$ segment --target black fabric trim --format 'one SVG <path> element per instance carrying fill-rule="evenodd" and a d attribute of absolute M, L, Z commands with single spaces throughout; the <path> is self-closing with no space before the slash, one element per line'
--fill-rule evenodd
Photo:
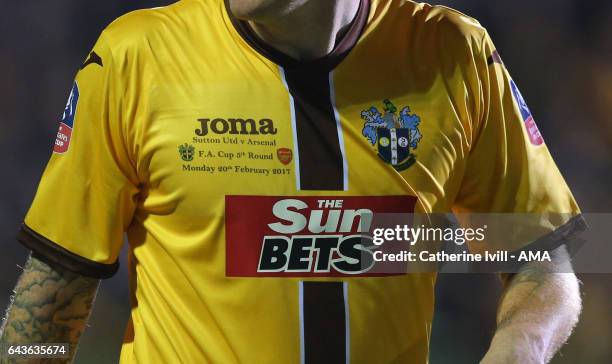
<path fill-rule="evenodd" d="M 588 224 L 581 214 L 572 218 L 562 226 L 530 243 L 524 247 L 515 251 L 509 252 L 509 255 L 519 256 L 523 252 L 542 252 L 546 251 L 551 252 L 562 246 L 566 247 L 570 259 L 585 242 L 577 238 L 572 238 L 573 235 L 588 229 Z M 475 273 L 488 272 L 511 272 L 516 273 L 525 265 L 529 263 L 528 261 L 509 261 L 503 262 L 487 263 L 483 262 L 471 264 L 471 271 Z"/>
<path fill-rule="evenodd" d="M 345 307 L 343 287 L 343 282 L 303 282 L 303 308 L 304 360 L 306 364 L 331 363 L 346 363 L 346 340 Z"/>
<path fill-rule="evenodd" d="M 552 251 L 565 244 L 567 246 L 570 253 L 579 247 L 575 244 L 581 242 L 568 239 L 573 235 L 588 229 L 588 225 L 583 216 L 580 214 L 570 219 L 568 222 L 546 235 L 536 240 L 524 247 L 512 253 L 513 254 L 519 254 L 524 251 L 526 252 L 533 251 Z"/>
<path fill-rule="evenodd" d="M 39 234 L 23 223 L 17 235 L 17 240 L 30 250 L 32 250 L 35 257 L 51 265 L 60 267 L 81 275 L 99 279 L 104 279 L 112 277 L 117 271 L 119 267 L 118 261 L 112 264 L 105 264 L 97 262 L 84 258 L 69 251 Z"/>
<path fill-rule="evenodd" d="M 348 54 L 358 41 L 366 26 L 370 11 L 370 0 L 361 0 L 357 13 L 348 31 L 329 54 L 321 58 L 308 61 L 299 61 L 283 53 L 261 40 L 252 29 L 247 21 L 241 20 L 235 17 L 231 12 L 228 0 L 224 1 L 226 11 L 234 27 L 241 37 L 256 51 L 268 59 L 284 68 L 310 68 L 329 71 L 336 67 Z"/>
<path fill-rule="evenodd" d="M 300 174 L 300 190 L 318 190 L 341 191 L 345 189 L 344 182 L 344 167 L 335 114 L 331 99 L 328 72 L 301 72 L 295 68 L 285 72 L 288 88 L 294 99 L 296 131 Z"/>

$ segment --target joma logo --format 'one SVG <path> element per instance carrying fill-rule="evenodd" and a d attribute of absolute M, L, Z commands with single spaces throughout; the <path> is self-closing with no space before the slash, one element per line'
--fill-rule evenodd
<path fill-rule="evenodd" d="M 235 134 L 266 135 L 273 135 L 277 134 L 277 130 L 274 126 L 273 120 L 269 119 L 262 119 L 257 122 L 252 119 L 243 119 L 239 118 L 225 119 L 220 118 L 210 119 L 197 119 L 201 127 L 195 130 L 195 134 L 199 136 L 206 136 L 210 132 L 217 134 Z"/>

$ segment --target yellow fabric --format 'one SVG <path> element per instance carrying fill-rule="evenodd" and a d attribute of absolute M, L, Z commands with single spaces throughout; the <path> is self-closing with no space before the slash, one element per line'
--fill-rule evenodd
<path fill-rule="evenodd" d="M 117 259 L 125 230 L 128 234 L 133 308 L 121 356 L 121 363 L 206 363 L 299 363 L 298 278 L 226 278 L 225 273 L 225 195 L 297 196 L 330 195 L 330 191 L 297 191 L 293 163 L 285 167 L 277 160 L 249 160 L 249 168 L 287 169 L 281 176 L 238 172 L 218 173 L 219 166 L 245 164 L 219 156 L 249 151 L 267 153 L 271 147 L 250 144 L 262 139 L 251 135 L 231 135 L 237 143 L 223 139 L 229 135 L 196 136 L 202 118 L 272 119 L 277 130 L 275 148 L 294 148 L 289 97 L 278 67 L 255 51 L 236 33 L 220 0 L 188 0 L 166 7 L 133 12 L 115 21 L 102 34 L 94 49 L 105 64 L 87 66 L 76 75 L 80 93 L 71 143 L 66 153 L 52 156 L 25 222 L 30 228 L 73 253 L 96 262 L 111 263 Z M 494 48 L 485 30 L 474 20 L 446 8 L 393 0 L 374 0 L 366 29 L 355 48 L 333 72 L 337 110 L 341 121 L 348 165 L 349 191 L 332 191 L 334 196 L 417 195 L 417 212 L 578 212 L 577 206 L 545 146 L 530 145 L 519 110 L 509 88 L 509 75 L 500 63 L 486 64 Z M 426 363 L 433 311 L 435 274 L 413 274 L 399 277 L 338 279 L 348 282 L 351 336 L 350 355 L 353 363 Z M 407 106 L 422 119 L 416 164 L 399 173 L 382 161 L 362 133 L 361 112 L 373 106 L 381 108 L 383 99 L 390 99 L 399 107 Z M 182 161 L 179 146 L 186 143 L 195 146 L 195 161 Z M 185 166 L 205 165 L 217 168 L 215 173 L 185 170 Z M 220 143 L 202 143 L 202 138 L 218 138 Z"/>
<path fill-rule="evenodd" d="M 136 204 L 139 183 L 127 147 L 125 138 L 122 88 L 120 75 L 115 72 L 115 65 L 105 38 L 101 36 L 94 49 L 102 57 L 104 65 L 91 64 L 78 73 L 75 82 L 80 92 L 71 140 L 67 152 L 60 154 L 53 154 L 45 170 L 35 198 L 25 220 L 26 225 L 50 240 L 76 254 L 101 263 L 112 263 L 117 260 L 123 241 L 124 232 L 131 222 Z"/>

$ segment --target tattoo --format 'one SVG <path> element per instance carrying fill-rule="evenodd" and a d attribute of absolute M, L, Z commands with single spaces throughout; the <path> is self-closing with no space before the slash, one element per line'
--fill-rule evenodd
<path fill-rule="evenodd" d="M 15 291 L 0 333 L 0 344 L 49 343 L 71 343 L 71 357 L 74 357 L 75 349 L 79 339 L 86 326 L 97 290 L 99 280 L 79 275 L 61 268 L 52 267 L 32 256 L 26 264 L 24 271 L 17 284 Z M 54 363 L 64 363 L 72 360 L 51 360 L 47 359 L 35 362 Z M 21 361 L 5 361 L 1 359 L 2 364 Z"/>

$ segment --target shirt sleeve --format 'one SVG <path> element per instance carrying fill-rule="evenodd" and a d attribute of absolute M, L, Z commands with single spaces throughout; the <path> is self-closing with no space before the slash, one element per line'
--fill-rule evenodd
<path fill-rule="evenodd" d="M 52 155 L 44 172 L 34 199 L 18 235 L 18 240 L 31 250 L 40 258 L 80 274 L 98 278 L 106 278 L 112 276 L 118 268 L 118 257 L 123 241 L 124 232 L 131 221 L 135 208 L 138 183 L 133 163 L 128 155 L 121 112 L 126 102 L 123 96 L 122 78 L 113 61 L 113 56 L 103 33 L 82 66 L 77 75 L 61 119 Z"/>
<path fill-rule="evenodd" d="M 506 69 L 488 34 L 485 32 L 480 49 L 474 62 L 479 79 L 475 88 L 480 92 L 480 104 L 478 114 L 473 120 L 478 120 L 465 167 L 462 183 L 453 208 L 462 224 L 469 225 L 467 216 L 475 214 L 488 214 L 487 218 L 479 220 L 492 222 L 499 217 L 498 224 L 509 223 L 513 226 L 504 227 L 508 233 L 508 239 L 497 239 L 488 242 L 478 250 L 475 243 L 470 250 L 517 251 L 523 249 L 553 249 L 563 243 L 573 232 L 584 229 L 586 225 L 580 214 L 580 210 L 567 184 L 558 169 L 536 125 L 534 118 L 516 84 Z"/>

